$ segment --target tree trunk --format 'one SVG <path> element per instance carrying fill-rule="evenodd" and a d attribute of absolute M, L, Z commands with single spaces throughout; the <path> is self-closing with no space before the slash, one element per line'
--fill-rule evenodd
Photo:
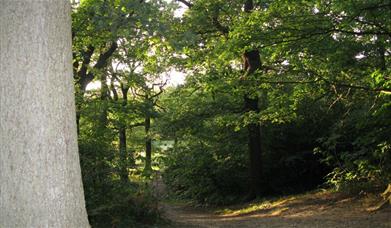
<path fill-rule="evenodd" d="M 82 105 L 76 105 L 76 121 L 77 135 L 80 135 L 80 119 L 81 117 L 80 108 L 81 110 L 80 106 Z"/>
<path fill-rule="evenodd" d="M 106 72 L 102 72 L 100 77 L 101 85 L 100 91 L 101 91 L 100 97 L 101 101 L 101 108 L 99 117 L 99 121 L 98 126 L 99 126 L 99 130 L 101 130 L 102 136 L 105 136 L 108 123 L 108 114 L 109 102 L 109 98 L 110 94 L 108 85 L 107 84 L 107 77 Z"/>
<path fill-rule="evenodd" d="M 120 175 L 121 179 L 123 182 L 127 182 L 128 180 L 127 154 L 127 149 L 126 132 L 126 128 L 124 124 L 122 123 L 120 123 L 119 130 L 119 146 L 120 166 Z"/>
<path fill-rule="evenodd" d="M 120 165 L 121 163 L 120 172 L 120 176 L 122 181 L 124 182 L 128 182 L 129 178 L 128 177 L 128 156 L 127 152 L 126 127 L 126 120 L 124 119 L 120 119 L 119 128 L 119 145 Z M 121 90 L 123 95 L 122 106 L 122 113 L 125 114 L 126 112 L 126 108 L 128 100 L 127 94 L 129 89 L 129 87 L 124 87 L 126 86 L 121 85 Z"/>
<path fill-rule="evenodd" d="M 90 66 L 92 56 L 93 56 L 95 49 L 92 45 L 88 46 L 86 51 L 83 51 L 82 56 L 82 60 L 81 64 L 77 61 L 73 63 L 74 77 L 76 80 L 76 86 L 77 88 L 76 93 L 77 97 L 76 104 L 76 115 L 77 129 L 78 135 L 80 132 L 80 125 L 81 111 L 83 99 L 87 87 L 90 82 L 92 82 L 95 77 L 94 73 L 88 68 L 92 67 L 96 71 L 102 70 L 107 67 L 110 58 L 117 49 L 117 45 L 116 41 L 112 41 L 108 50 L 100 54 L 94 66 Z M 106 86 L 105 85 L 102 80 L 102 86 Z M 79 66 L 81 66 L 79 70 Z"/>
<path fill-rule="evenodd" d="M 249 193 L 248 198 L 252 199 L 258 196 L 262 195 L 265 186 L 262 186 L 262 158 L 261 135 L 261 126 L 259 122 L 255 122 L 257 123 L 252 123 L 247 126 L 248 136 L 248 146 L 250 163 L 249 172 L 250 177 L 249 184 Z M 261 62 L 259 56 L 259 52 L 255 50 L 250 52 L 246 52 L 244 56 L 246 76 L 253 73 L 261 67 Z M 244 96 L 244 107 L 247 112 L 252 112 L 259 113 L 259 99 L 257 95 L 253 95 L 246 92 Z"/>
<path fill-rule="evenodd" d="M 43 0 L 39 1 L 25 0 L 0 0 L 0 136 L 0 227 L 89 227 L 85 206 L 77 143 L 74 91 L 72 72 L 71 33 L 70 2 L 65 0 Z"/>
<path fill-rule="evenodd" d="M 150 136 L 150 132 L 151 118 L 148 112 L 147 113 L 145 119 L 145 124 L 146 144 L 146 151 L 145 166 L 144 171 L 145 169 L 146 173 L 150 172 L 152 170 L 151 163 L 152 145 L 152 141 Z"/>
<path fill-rule="evenodd" d="M 252 123 L 247 126 L 248 136 L 249 164 L 250 165 L 249 170 L 250 178 L 249 185 L 250 183 L 249 190 L 249 194 L 248 198 L 251 199 L 261 195 L 263 191 L 262 180 L 262 161 L 261 154 L 262 156 L 261 139 L 261 128 L 259 123 Z M 246 111 L 259 112 L 258 104 L 259 98 L 251 98 L 247 93 L 244 98 L 244 102 Z"/>
<path fill-rule="evenodd" d="M 252 123 L 247 126 L 248 134 L 249 163 L 249 173 L 250 177 L 249 184 L 249 193 L 248 198 L 249 200 L 261 195 L 263 191 L 262 180 L 262 160 L 261 135 L 261 131 L 260 122 L 255 122 L 257 123 Z M 261 68 L 260 54 L 258 50 L 252 50 L 244 53 L 243 56 L 243 63 L 245 74 L 242 78 L 245 80 L 252 74 L 257 70 Z M 259 113 L 259 100 L 258 96 L 250 93 L 246 92 L 244 96 L 244 104 L 246 112 L 252 112 Z M 249 13 L 253 10 L 254 6 L 252 0 L 246 0 L 244 7 L 245 12 Z"/>
<path fill-rule="evenodd" d="M 380 195 L 383 197 L 383 200 L 377 205 L 373 207 L 367 208 L 367 211 L 372 212 L 374 212 L 382 209 L 386 207 L 391 205 L 391 183 L 387 186 L 386 190 Z"/>

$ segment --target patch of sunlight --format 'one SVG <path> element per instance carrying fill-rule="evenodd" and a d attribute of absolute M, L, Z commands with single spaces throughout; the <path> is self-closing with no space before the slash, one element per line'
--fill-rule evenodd
<path fill-rule="evenodd" d="M 161 169 L 162 168 L 157 165 L 152 165 L 152 170 L 155 171 L 160 171 Z"/>
<path fill-rule="evenodd" d="M 273 216 L 278 216 L 282 214 L 284 212 L 290 209 L 288 208 L 290 207 L 282 207 L 284 208 L 279 208 L 273 211 L 272 211 L 270 215 Z"/>
<path fill-rule="evenodd" d="M 224 216 L 236 216 L 248 214 L 256 212 L 262 210 L 267 210 L 275 208 L 277 209 L 271 212 L 271 215 L 277 215 L 289 209 L 288 207 L 280 207 L 291 201 L 296 199 L 296 197 L 289 197 L 287 198 L 282 198 L 275 200 L 267 200 L 260 202 L 250 204 L 238 209 L 225 209 L 219 212 Z"/>

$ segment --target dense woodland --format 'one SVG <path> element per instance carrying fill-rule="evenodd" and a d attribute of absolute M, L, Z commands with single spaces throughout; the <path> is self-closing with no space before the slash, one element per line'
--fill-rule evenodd
<path fill-rule="evenodd" d="M 183 0 L 173 1 L 151 0 L 83 0 L 72 5 L 73 70 L 76 93 L 77 123 L 82 174 L 88 214 L 92 227 L 128 226 L 160 222 L 160 214 L 150 181 L 162 175 L 170 197 L 190 201 L 198 205 L 227 205 L 263 197 L 298 193 L 321 187 L 356 194 L 363 191 L 382 191 L 391 180 L 391 2 L 387 0 L 298 0 L 294 1 L 276 0 Z M 185 82 L 174 84 L 174 76 L 185 75 Z"/>

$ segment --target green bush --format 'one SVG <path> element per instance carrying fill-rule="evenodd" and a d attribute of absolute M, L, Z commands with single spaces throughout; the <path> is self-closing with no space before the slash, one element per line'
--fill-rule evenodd
<path fill-rule="evenodd" d="M 90 223 L 92 227 L 141 227 L 145 225 L 152 224 L 160 221 L 160 215 L 156 204 L 157 200 L 153 196 L 146 183 L 134 183 L 130 182 L 126 183 L 120 180 L 118 173 L 118 158 L 116 158 L 117 153 L 113 151 L 111 145 L 107 143 L 99 137 L 91 137 L 85 138 L 81 137 L 79 141 L 79 147 L 86 205 Z"/>
<path fill-rule="evenodd" d="M 334 125 L 329 134 L 319 140 L 322 144 L 321 148 L 317 148 L 317 152 L 323 156 L 323 161 L 335 168 L 327 177 L 327 183 L 334 187 L 338 190 L 350 193 L 356 193 L 362 191 L 369 191 L 378 189 L 390 182 L 391 178 L 391 127 L 391 107 L 389 102 L 383 103 L 379 101 L 381 105 L 377 106 L 368 102 L 362 101 L 362 103 L 355 103 L 350 109 L 349 118 L 340 118 Z"/>
<path fill-rule="evenodd" d="M 244 193 L 246 189 L 245 185 L 246 181 L 246 167 L 243 163 L 243 152 L 238 153 L 237 151 L 227 152 L 223 155 L 217 155 L 218 151 L 213 151 L 213 148 L 208 148 L 198 144 L 189 144 L 185 146 L 178 146 L 169 151 L 168 161 L 166 159 L 166 169 L 162 175 L 170 190 L 182 198 L 190 199 L 201 204 L 216 204 L 221 205 L 231 203 Z"/>

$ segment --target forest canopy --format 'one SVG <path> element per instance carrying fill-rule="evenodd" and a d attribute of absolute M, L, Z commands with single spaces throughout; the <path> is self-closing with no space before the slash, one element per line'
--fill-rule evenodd
<path fill-rule="evenodd" d="M 144 0 L 84 0 L 73 3 L 72 13 L 73 67 L 76 92 L 77 121 L 84 188 L 91 225 L 101 227 L 113 223 L 119 225 L 152 222 L 151 217 L 159 217 L 149 185 L 151 179 L 161 175 L 171 195 L 200 204 L 224 205 L 271 195 L 290 194 L 309 190 L 322 186 L 352 193 L 383 189 L 391 180 L 391 78 L 390 69 L 391 3 L 386 0 L 299 0 L 295 1 L 275 0 L 180 0 L 176 1 Z M 185 81 L 177 86 L 169 83 L 174 71 L 186 75 Z M 86 86 L 99 82 L 100 86 L 90 89 Z"/>

